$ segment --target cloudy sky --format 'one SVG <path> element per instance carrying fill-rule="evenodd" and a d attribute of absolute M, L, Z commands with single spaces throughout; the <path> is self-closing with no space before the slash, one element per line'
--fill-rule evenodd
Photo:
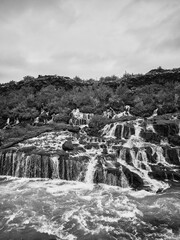
<path fill-rule="evenodd" d="M 87 79 L 91 77 L 97 79 L 102 76 L 109 76 L 114 74 L 121 77 L 125 72 L 132 73 L 144 73 L 159 66 L 166 68 L 180 67 L 180 0 L 0 0 L 0 81 L 1 83 L 13 80 L 17 81 L 23 79 L 23 76 L 29 75 L 37 77 L 37 75 L 54 74 L 72 77 L 77 76 Z"/>

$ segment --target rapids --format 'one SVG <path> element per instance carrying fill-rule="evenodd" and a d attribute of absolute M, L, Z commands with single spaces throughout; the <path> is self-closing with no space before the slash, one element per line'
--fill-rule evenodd
<path fill-rule="evenodd" d="M 0 239 L 5 240 L 99 240 L 122 240 L 171 240 L 180 239 L 180 155 L 179 124 L 177 120 L 155 122 L 153 117 L 146 120 L 142 119 L 122 121 L 118 120 L 106 125 L 99 132 L 99 137 L 89 136 L 81 125 L 79 133 L 74 133 L 67 131 L 46 132 L 37 137 L 28 139 L 17 144 L 12 147 L 0 150 Z"/>
<path fill-rule="evenodd" d="M 106 239 L 106 240 L 117 239 L 129 240 L 180 239 L 179 228 L 180 230 L 180 191 L 179 187 L 174 187 L 161 194 L 150 193 L 143 190 L 139 191 L 133 191 L 128 188 L 123 188 L 102 184 L 94 185 L 81 182 L 58 180 L 17 178 L 4 176 L 0 177 L 0 239 L 7 240 L 13 239 L 14 240 L 56 240 L 71 240 L 76 239 L 80 240 L 89 239 L 97 240 Z"/>

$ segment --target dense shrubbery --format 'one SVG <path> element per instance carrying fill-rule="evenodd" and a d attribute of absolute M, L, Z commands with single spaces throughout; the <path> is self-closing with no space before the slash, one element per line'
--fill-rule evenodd
<path fill-rule="evenodd" d="M 90 120 L 89 127 L 88 131 L 89 135 L 98 136 L 99 134 L 99 130 L 101 130 L 109 121 L 109 119 L 104 117 L 101 115 L 96 115 Z"/>
<path fill-rule="evenodd" d="M 26 76 L 23 80 L 17 83 L 13 81 L 0 86 L 0 128 L 5 124 L 7 118 L 9 117 L 12 123 L 18 118 L 21 122 L 24 121 L 32 122 L 40 113 L 42 109 L 48 112 L 51 117 L 54 114 L 58 114 L 55 121 L 68 123 L 70 111 L 75 108 L 79 108 L 81 112 L 86 112 L 100 114 L 109 107 L 112 107 L 116 112 L 123 111 L 125 105 L 131 105 L 131 113 L 142 116 L 147 116 L 151 115 L 154 109 L 158 108 L 160 114 L 168 113 L 180 110 L 180 73 L 176 71 L 170 75 L 165 72 L 163 77 L 161 73 L 154 71 L 146 75 L 131 75 L 126 73 L 121 79 L 115 76 L 102 78 L 98 81 L 91 79 L 88 81 L 84 81 L 77 77 L 72 80 L 63 77 L 51 76 L 40 77 L 36 79 L 30 76 Z"/>

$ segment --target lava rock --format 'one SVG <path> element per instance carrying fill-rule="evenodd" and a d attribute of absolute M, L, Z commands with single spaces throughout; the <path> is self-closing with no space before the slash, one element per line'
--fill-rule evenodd
<path fill-rule="evenodd" d="M 73 151 L 74 149 L 74 147 L 71 141 L 65 141 L 62 146 L 62 149 L 65 151 Z"/>
<path fill-rule="evenodd" d="M 123 166 L 123 168 L 122 168 L 125 175 L 128 181 L 130 186 L 134 188 L 139 190 L 143 188 L 144 184 L 143 181 L 139 175 L 134 172 L 131 172 L 127 167 Z"/>
<path fill-rule="evenodd" d="M 147 142 L 159 143 L 160 141 L 160 136 L 157 134 L 151 131 L 141 131 L 140 136 Z"/>
<path fill-rule="evenodd" d="M 121 136 L 125 138 L 125 139 L 129 139 L 131 135 L 134 135 L 135 134 L 135 130 L 132 124 L 132 126 L 130 125 L 124 125 L 124 127 L 121 126 L 123 125 L 117 125 L 115 131 L 115 136 L 120 139 L 121 137 Z"/>
<path fill-rule="evenodd" d="M 168 139 L 171 144 L 175 146 L 180 146 L 180 136 L 176 135 L 174 136 L 169 136 L 169 138 Z"/>
<path fill-rule="evenodd" d="M 161 136 L 165 137 L 169 137 L 170 135 L 174 135 L 178 134 L 179 130 L 178 125 L 175 123 L 171 121 L 165 120 L 159 120 L 155 125 L 154 123 L 154 127 L 157 133 Z"/>
<path fill-rule="evenodd" d="M 168 148 L 167 151 L 167 160 L 170 164 L 179 165 L 180 165 L 179 157 L 178 150 L 175 148 Z"/>

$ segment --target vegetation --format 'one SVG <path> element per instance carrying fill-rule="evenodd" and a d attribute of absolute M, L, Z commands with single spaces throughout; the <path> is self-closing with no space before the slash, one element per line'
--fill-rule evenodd
<path fill-rule="evenodd" d="M 10 147 L 20 142 L 30 138 L 36 137 L 45 132 L 55 131 L 68 130 L 75 133 L 79 132 L 79 127 L 74 126 L 74 127 L 64 123 L 51 123 L 53 124 L 49 124 L 40 126 L 33 126 L 29 124 L 28 124 L 25 126 L 22 125 L 22 124 L 15 126 L 12 128 L 4 130 L 0 129 L 0 146 L 1 148 L 5 148 Z"/>
<path fill-rule="evenodd" d="M 84 81 L 78 77 L 71 79 L 67 77 L 49 76 L 40 76 L 36 78 L 29 76 L 25 76 L 23 80 L 18 82 L 12 81 L 8 83 L 0 85 L 0 129 L 5 125 L 7 118 L 9 118 L 12 124 L 17 118 L 21 122 L 32 123 L 36 117 L 40 115 L 42 109 L 48 112 L 51 119 L 52 114 L 57 114 L 55 121 L 68 123 L 72 109 L 78 108 L 83 112 L 87 112 L 101 115 L 103 111 L 110 107 L 112 107 L 116 112 L 123 111 L 125 105 L 130 105 L 132 114 L 142 116 L 150 116 L 154 109 L 158 108 L 161 114 L 174 112 L 180 109 L 180 69 L 164 70 L 159 67 L 158 69 L 154 69 L 144 75 L 140 74 L 136 75 L 125 73 L 123 77 L 121 78 L 114 76 L 102 78 L 98 81 L 92 79 Z"/>

